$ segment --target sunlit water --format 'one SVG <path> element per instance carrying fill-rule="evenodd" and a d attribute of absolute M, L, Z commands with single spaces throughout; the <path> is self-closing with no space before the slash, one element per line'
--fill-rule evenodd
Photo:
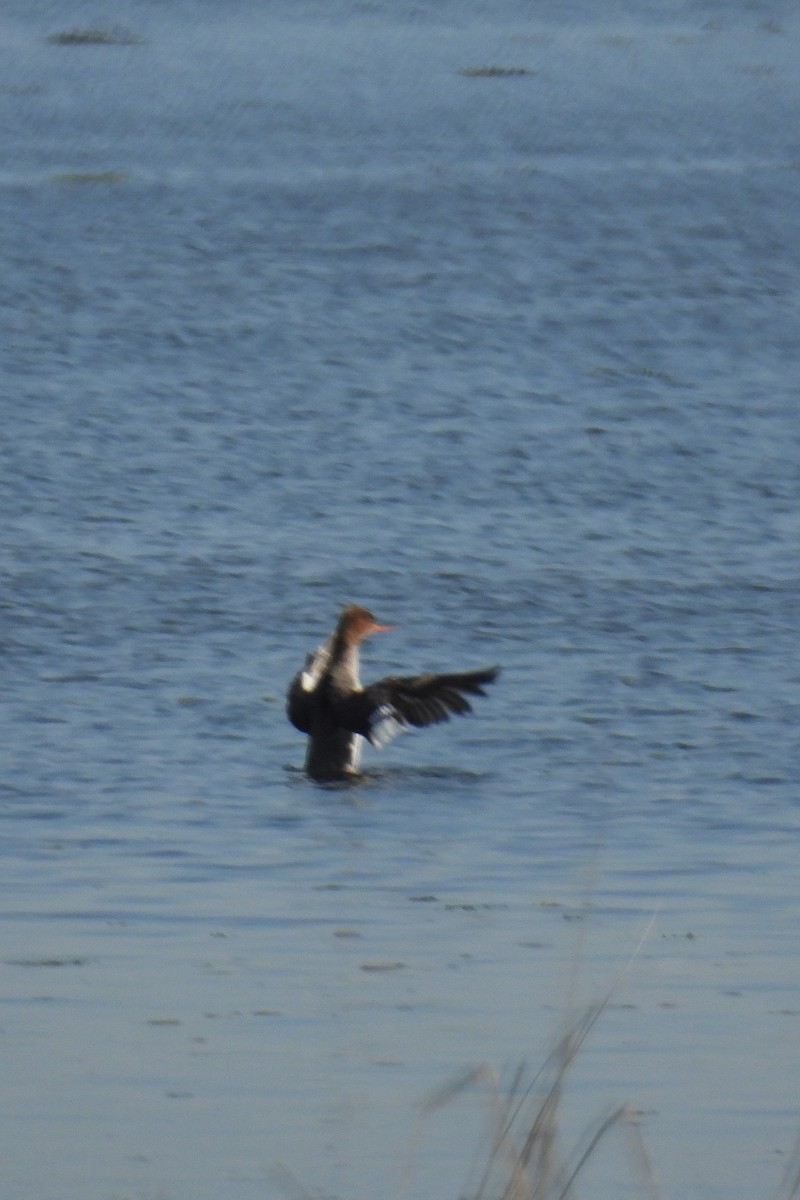
<path fill-rule="evenodd" d="M 800 147 L 797 143 L 799 21 L 779 4 L 632 6 L 440 5 L 128 3 L 103 26 L 102 6 L 8 5 L 0 22 L 2 290 L 2 608 L 4 771 L 2 822 L 2 1196 L 31 1200 L 253 1200 L 285 1194 L 279 1163 L 315 1198 L 461 1197 L 479 1175 L 487 1097 L 476 1087 L 416 1126 L 425 1098 L 467 1068 L 486 1061 L 507 1081 L 519 1061 L 539 1064 L 572 1008 L 614 990 L 569 1080 L 565 1141 L 623 1101 L 636 1109 L 663 1194 L 676 1200 L 746 1200 L 775 1192 L 799 1126 L 798 666 L 800 442 L 797 390 Z M 368 750 L 362 787 L 326 790 L 303 780 L 303 741 L 282 716 L 285 684 L 348 600 L 363 602 L 398 630 L 368 643 L 364 675 L 501 664 L 504 674 L 471 718 L 397 740 L 381 757 Z M 622 1141 L 611 1139 L 588 1166 L 583 1193 L 600 1200 L 642 1196 L 645 1186 Z M 127 45 L 55 45 L 52 33 L 117 26 L 139 40 Z"/>

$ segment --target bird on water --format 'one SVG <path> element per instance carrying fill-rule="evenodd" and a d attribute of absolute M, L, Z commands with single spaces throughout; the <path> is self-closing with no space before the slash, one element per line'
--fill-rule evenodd
<path fill-rule="evenodd" d="M 379 624 L 368 609 L 352 603 L 342 610 L 335 630 L 321 646 L 307 656 L 305 667 L 294 677 L 287 694 L 287 715 L 292 724 L 308 737 L 305 771 L 312 780 L 323 782 L 352 779 L 357 774 L 362 738 L 380 750 L 397 734 L 412 726 L 421 727 L 447 721 L 452 714 L 464 714 L 472 711 L 467 695 L 484 696 L 484 686 L 496 680 L 498 667 L 457 673 L 388 676 L 363 688 L 359 674 L 359 653 L 361 642 L 370 635 L 391 630 L 393 626 Z"/>

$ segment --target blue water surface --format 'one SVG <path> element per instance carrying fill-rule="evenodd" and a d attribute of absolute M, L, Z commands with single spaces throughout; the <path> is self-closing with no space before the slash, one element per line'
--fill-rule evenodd
<path fill-rule="evenodd" d="M 418 1122 L 426 1096 L 485 1061 L 503 1086 L 523 1059 L 536 1068 L 575 1007 L 612 992 L 568 1084 L 564 1147 L 616 1104 L 632 1106 L 664 1197 L 739 1200 L 776 1193 L 799 1127 L 798 891 L 800 430 L 796 360 L 800 334 L 800 19 L 783 4 L 460 4 L 129 1 L 110 7 L 10 2 L 0 18 L 1 492 L 3 735 L 0 997 L 3 1195 L 16 1200 L 250 1200 L 294 1193 L 348 1200 L 474 1196 L 486 1152 L 487 1097 L 477 1085 Z M 364 675 L 501 664 L 502 677 L 472 716 L 366 753 L 362 787 L 316 788 L 302 777 L 303 743 L 282 713 L 285 685 L 349 600 L 366 604 L 398 629 L 367 644 Z M 584 1192 L 598 1200 L 653 1194 L 624 1141 L 610 1139 L 587 1165 Z M 106 34 L 104 45 L 57 41 L 74 32 Z"/>

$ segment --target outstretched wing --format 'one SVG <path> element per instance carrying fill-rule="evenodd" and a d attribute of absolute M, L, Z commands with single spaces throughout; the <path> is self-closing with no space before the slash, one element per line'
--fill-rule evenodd
<path fill-rule="evenodd" d="M 313 652 L 307 655 L 305 666 L 293 679 L 288 690 L 286 708 L 288 718 L 297 729 L 306 734 L 310 733 L 311 715 L 313 708 L 312 697 L 328 666 L 331 650 L 330 638 Z"/>
<path fill-rule="evenodd" d="M 472 711 L 467 695 L 485 696 L 484 686 L 494 681 L 500 668 L 493 668 L 452 674 L 426 674 L 408 677 L 387 677 L 354 694 L 342 699 L 337 709 L 337 719 L 347 728 L 368 738 L 379 749 L 399 733 L 410 727 L 421 727 L 446 721 L 453 715 L 460 715 Z"/>
<path fill-rule="evenodd" d="M 303 672 L 299 672 L 293 679 L 287 692 L 286 711 L 289 720 L 295 728 L 306 734 L 310 733 L 311 705 L 310 693 L 304 688 L 302 682 Z"/>

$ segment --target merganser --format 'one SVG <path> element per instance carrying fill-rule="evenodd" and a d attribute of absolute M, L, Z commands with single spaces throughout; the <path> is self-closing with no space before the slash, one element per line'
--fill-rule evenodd
<path fill-rule="evenodd" d="M 485 696 L 483 686 L 496 680 L 498 667 L 460 673 L 389 676 L 363 688 L 359 678 L 359 646 L 366 637 L 377 632 L 389 631 L 395 627 L 378 624 L 370 610 L 353 603 L 343 609 L 333 634 L 307 658 L 305 666 L 294 678 L 287 693 L 287 716 L 293 725 L 308 736 L 305 770 L 309 777 L 319 782 L 349 779 L 356 775 L 363 737 L 379 750 L 397 734 L 413 726 L 421 727 L 449 720 L 450 714 L 466 714 L 472 709 L 464 694 Z"/>

